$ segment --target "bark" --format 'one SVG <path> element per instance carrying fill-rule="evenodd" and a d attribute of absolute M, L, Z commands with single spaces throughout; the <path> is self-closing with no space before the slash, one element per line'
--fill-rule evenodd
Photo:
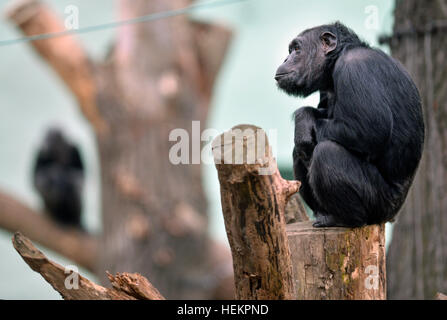
<path fill-rule="evenodd" d="M 300 222 L 287 225 L 288 242 L 290 247 L 293 270 L 293 275 L 296 285 L 296 291 L 295 298 L 299 300 L 382 300 L 386 299 L 385 235 L 383 225 L 373 225 L 355 229 L 341 228 L 313 228 L 311 222 Z"/>
<path fill-rule="evenodd" d="M 152 285 L 147 279 L 138 274 L 130 274 L 126 273 L 113 275 L 107 274 L 113 288 L 105 288 L 94 283 L 84 277 L 73 271 L 67 270 L 62 266 L 50 260 L 40 251 L 34 246 L 30 240 L 19 233 L 15 233 L 12 240 L 14 247 L 27 264 L 35 271 L 41 275 L 54 289 L 60 293 L 63 299 L 68 300 L 133 300 L 137 299 L 144 300 L 164 300 L 164 297 Z"/>
<path fill-rule="evenodd" d="M 298 191 L 300 183 L 295 181 L 287 181 L 281 178 L 274 159 L 271 154 L 265 132 L 254 126 L 237 126 L 213 140 L 213 148 L 221 189 L 221 200 L 227 233 L 233 256 L 233 266 L 235 275 L 236 299 L 292 299 L 294 291 L 290 254 L 285 229 L 285 213 L 286 201 L 290 196 Z M 273 174 L 261 176 L 260 171 L 268 167 L 273 168 Z M 233 139 L 232 134 L 238 129 L 243 130 L 242 134 L 237 136 Z M 259 151 L 250 161 L 249 153 Z M 261 133 L 261 140 L 256 132 Z"/>
<path fill-rule="evenodd" d="M 435 26 L 437 21 L 444 21 L 447 17 L 447 0 L 418 1 L 414 0 L 396 1 L 394 32 L 396 36 L 392 37 L 390 43 L 393 56 L 403 63 L 411 75 L 420 91 L 423 105 L 426 128 L 425 150 L 414 183 L 393 230 L 393 239 L 388 252 L 388 298 L 393 299 L 433 299 L 436 292 L 447 292 L 447 221 L 445 213 L 447 209 L 447 198 L 444 193 L 447 188 L 447 77 L 446 61 L 447 40 L 444 34 L 445 29 L 438 30 Z"/>
<path fill-rule="evenodd" d="M 100 157 L 103 224 L 97 275 L 102 276 L 105 270 L 136 272 L 150 276 L 154 283 L 167 297 L 180 299 L 231 298 L 228 284 L 232 282 L 231 260 L 226 249 L 213 242 L 207 233 L 206 201 L 202 186 L 200 165 L 193 161 L 193 165 L 175 165 L 170 162 L 169 151 L 173 143 L 168 140 L 172 129 L 183 128 L 191 135 L 192 120 L 198 120 L 203 124 L 206 118 L 213 84 L 230 39 L 230 33 L 223 27 L 191 22 L 185 15 L 150 22 L 124 26 L 118 29 L 116 42 L 104 63 L 93 65 L 74 36 L 33 41 L 33 46 L 39 54 L 56 72 L 78 99 L 80 108 L 95 130 Z M 21 1 L 9 12 L 9 18 L 25 34 L 62 31 L 62 24 L 47 6 L 36 0 Z M 190 1 L 138 0 L 120 0 L 120 20 L 152 13 L 185 7 Z"/>

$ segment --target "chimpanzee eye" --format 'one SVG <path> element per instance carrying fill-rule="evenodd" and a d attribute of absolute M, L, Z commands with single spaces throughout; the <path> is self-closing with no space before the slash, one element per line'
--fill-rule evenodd
<path fill-rule="evenodd" d="M 302 49 L 298 46 L 297 46 L 294 48 L 295 52 L 298 52 Z"/>

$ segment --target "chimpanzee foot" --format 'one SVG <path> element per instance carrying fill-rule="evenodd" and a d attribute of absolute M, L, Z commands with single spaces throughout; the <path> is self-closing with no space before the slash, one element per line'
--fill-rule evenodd
<path fill-rule="evenodd" d="M 332 215 L 328 215 L 319 213 L 315 213 L 316 220 L 315 221 L 313 224 L 314 227 L 319 228 L 328 227 L 332 227 L 341 226 Z"/>
<path fill-rule="evenodd" d="M 328 215 L 324 213 L 318 212 L 314 212 L 314 215 L 316 219 L 314 223 L 313 222 L 313 226 L 317 228 L 330 227 L 339 227 L 352 228 L 361 227 L 367 224 L 366 223 L 366 222 L 361 221 L 357 220 L 358 221 L 353 221 L 349 224 L 339 221 L 336 217 L 332 215 Z"/>

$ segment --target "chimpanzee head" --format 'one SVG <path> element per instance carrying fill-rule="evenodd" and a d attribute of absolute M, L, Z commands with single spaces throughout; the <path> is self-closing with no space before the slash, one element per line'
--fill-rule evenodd
<path fill-rule="evenodd" d="M 290 95 L 301 96 L 307 96 L 316 91 L 323 90 L 332 85 L 332 72 L 333 66 L 340 53 L 347 45 L 364 45 L 355 33 L 339 22 L 332 24 L 319 26 L 304 31 L 297 36 L 289 45 L 289 54 L 285 61 L 278 67 L 275 77 L 278 87 Z"/>

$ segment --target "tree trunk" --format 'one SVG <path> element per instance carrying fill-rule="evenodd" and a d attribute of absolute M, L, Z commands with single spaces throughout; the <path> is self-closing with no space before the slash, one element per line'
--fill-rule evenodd
<path fill-rule="evenodd" d="M 206 201 L 202 186 L 201 172 L 199 163 L 172 165 L 168 152 L 173 143 L 168 140 L 171 130 L 179 128 L 188 131 L 191 144 L 197 143 L 191 133 L 192 121 L 197 120 L 204 124 L 211 96 L 213 84 L 230 38 L 230 33 L 222 27 L 192 22 L 184 15 L 144 23 L 127 25 L 118 29 L 117 40 L 105 63 L 94 65 L 74 37 L 68 36 L 31 42 L 35 49 L 58 74 L 77 98 L 81 110 L 96 132 L 101 169 L 101 181 L 103 230 L 96 270 L 101 277 L 105 270 L 112 272 L 137 272 L 149 277 L 166 297 L 179 299 L 232 298 L 231 292 L 220 292 L 232 280 L 230 252 L 211 241 L 207 233 Z M 46 5 L 37 0 L 19 1 L 9 13 L 9 17 L 27 35 L 64 31 L 62 23 Z M 120 19 L 128 19 L 148 14 L 186 7 L 191 1 L 175 0 L 120 0 Z"/>
<path fill-rule="evenodd" d="M 443 292 L 447 291 L 447 199 L 446 195 L 447 185 L 447 70 L 446 66 L 447 40 L 445 36 L 447 13 L 447 0 L 420 1 L 416 0 L 400 0 L 396 2 L 395 14 L 394 35 L 390 41 L 392 54 L 405 65 L 420 91 L 423 105 L 426 127 L 425 150 L 413 185 L 393 230 L 393 236 L 388 255 L 388 298 L 393 299 L 433 299 L 438 291 Z"/>

